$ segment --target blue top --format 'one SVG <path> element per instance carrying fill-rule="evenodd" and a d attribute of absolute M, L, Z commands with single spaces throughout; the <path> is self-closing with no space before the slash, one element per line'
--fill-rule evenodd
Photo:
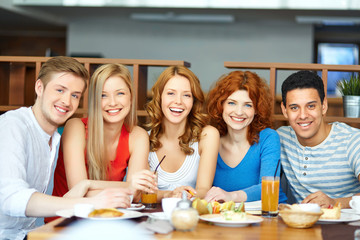
<path fill-rule="evenodd" d="M 261 200 L 261 180 L 262 176 L 273 176 L 275 172 L 278 161 L 280 158 L 280 141 L 279 136 L 275 130 L 268 128 L 266 128 L 259 133 L 259 142 L 251 145 L 243 160 L 234 168 L 229 167 L 221 158 L 220 154 L 218 154 L 217 165 L 213 185 L 219 187 L 224 190 L 229 192 L 243 190 L 247 195 L 247 201 L 254 201 Z M 280 187 L 279 198 L 279 202 L 286 202 L 287 198 Z M 280 165 L 276 175 L 280 176 Z"/>

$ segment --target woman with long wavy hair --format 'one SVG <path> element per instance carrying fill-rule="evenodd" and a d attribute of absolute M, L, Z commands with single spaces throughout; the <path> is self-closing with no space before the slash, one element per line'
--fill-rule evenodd
<path fill-rule="evenodd" d="M 208 201 L 212 201 L 216 200 L 241 202 L 246 201 L 255 201 L 261 199 L 261 176 L 273 176 L 280 156 L 280 140 L 276 131 L 271 128 L 271 110 L 272 98 L 266 82 L 264 81 L 255 73 L 247 71 L 233 71 L 219 79 L 214 87 L 209 93 L 207 97 L 207 111 L 211 119 L 211 125 L 215 126 L 219 131 L 221 136 L 215 176 L 213 186 L 204 198 Z M 285 194 L 280 190 L 280 196 L 279 201 L 283 203 L 286 199 Z"/>
<path fill-rule="evenodd" d="M 201 89 L 199 80 L 194 73 L 184 66 L 171 66 L 164 70 L 159 77 L 152 89 L 153 99 L 147 104 L 146 108 L 151 120 L 148 126 L 150 129 L 150 144 L 149 165 L 152 170 L 156 167 L 162 157 L 166 155 L 166 157 L 158 169 L 158 200 L 164 197 L 180 197 L 183 190 L 187 190 L 188 198 L 192 198 L 192 193 L 199 197 L 204 197 L 207 191 L 211 188 L 215 172 L 216 162 L 216 157 L 219 144 L 219 133 L 214 127 L 207 125 L 208 121 L 207 115 L 203 113 L 204 95 Z"/>
<path fill-rule="evenodd" d="M 88 118 L 73 118 L 66 123 L 62 136 L 61 149 L 54 177 L 54 186 L 53 195 L 61 196 L 83 179 L 89 179 L 92 187 L 86 196 L 90 196 L 102 189 L 114 187 L 130 187 L 135 191 L 134 199 L 138 200 L 140 196 L 140 190 L 146 190 L 151 189 L 156 191 L 155 175 L 148 170 L 147 160 L 149 149 L 149 138 L 145 130 L 140 127 L 136 126 L 136 107 L 130 72 L 123 64 L 107 64 L 99 67 L 91 77 L 88 96 Z M 123 181 L 126 174 L 126 182 Z"/>

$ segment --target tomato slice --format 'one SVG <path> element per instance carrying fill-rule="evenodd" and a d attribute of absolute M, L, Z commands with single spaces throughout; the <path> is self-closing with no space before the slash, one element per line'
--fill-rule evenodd
<path fill-rule="evenodd" d="M 213 212 L 214 214 L 219 213 L 220 213 L 220 208 L 221 206 L 218 202 L 214 202 L 213 208 Z"/>

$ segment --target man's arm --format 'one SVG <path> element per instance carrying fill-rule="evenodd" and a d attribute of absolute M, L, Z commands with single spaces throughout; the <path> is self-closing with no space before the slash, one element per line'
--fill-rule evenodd
<path fill-rule="evenodd" d="M 335 198 L 333 199 L 328 196 L 324 193 L 320 191 L 318 191 L 316 192 L 311 194 L 306 197 L 302 202 L 303 203 L 316 203 L 320 205 L 320 207 L 328 208 L 329 206 L 333 206 L 338 202 L 340 202 L 342 208 L 350 208 L 349 201 L 350 201 L 352 197 L 339 198 Z M 356 194 L 354 196 L 360 195 L 360 193 Z"/>
<path fill-rule="evenodd" d="M 84 198 L 91 185 L 90 181 L 82 181 L 76 185 L 66 194 L 62 197 L 58 197 L 52 196 L 37 192 L 33 193 L 30 198 L 26 207 L 25 213 L 27 217 L 46 217 L 55 216 L 56 211 L 63 209 L 71 209 L 75 204 L 80 203 L 86 203 L 94 205 L 95 208 L 115 208 L 117 207 L 126 208 L 130 206 L 130 199 L 129 195 L 131 195 L 132 191 L 126 188 L 113 188 L 105 189 L 95 196 L 88 198 Z"/>

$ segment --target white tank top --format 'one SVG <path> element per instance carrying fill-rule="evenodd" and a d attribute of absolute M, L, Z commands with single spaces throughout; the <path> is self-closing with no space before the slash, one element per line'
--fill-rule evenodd
<path fill-rule="evenodd" d="M 182 165 L 176 172 L 170 173 L 163 170 L 160 165 L 157 171 L 158 173 L 158 186 L 159 190 L 169 190 L 171 191 L 178 187 L 183 186 L 190 186 L 194 188 L 196 187 L 197 174 L 199 165 L 200 157 L 198 150 L 198 142 L 193 143 L 189 146 L 194 149 L 194 153 L 191 155 L 186 155 L 185 161 Z M 151 170 L 154 171 L 159 162 L 159 160 L 155 152 L 150 152 L 149 155 L 148 160 Z"/>

